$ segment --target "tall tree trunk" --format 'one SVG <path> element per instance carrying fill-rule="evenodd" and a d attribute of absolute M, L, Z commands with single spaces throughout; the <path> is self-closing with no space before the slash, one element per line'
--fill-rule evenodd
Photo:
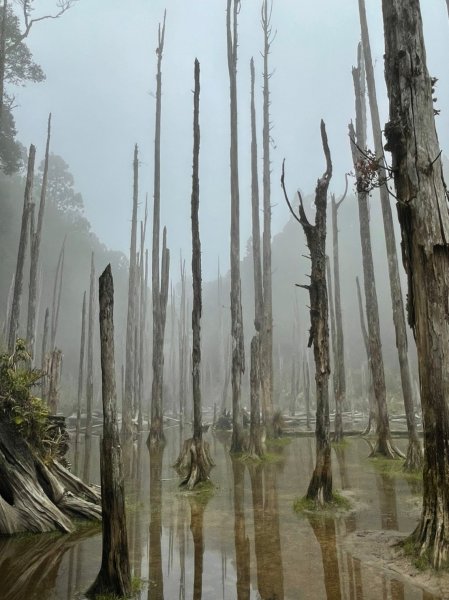
<path fill-rule="evenodd" d="M 185 266 L 185 262 L 181 259 L 180 263 L 181 285 L 180 312 L 178 327 L 179 359 L 179 369 L 180 373 L 179 378 L 179 410 L 180 422 L 182 426 L 185 416 L 186 381 L 186 289 Z"/>
<path fill-rule="evenodd" d="M 2 131 L 2 126 L 4 99 L 4 86 L 5 80 L 6 58 L 6 31 L 7 15 L 8 5 L 7 0 L 3 0 L 2 17 L 2 21 L 0 33 L 0 134 Z"/>
<path fill-rule="evenodd" d="M 95 284 L 95 275 L 94 254 L 92 251 L 91 258 L 90 289 L 89 294 L 88 325 L 87 354 L 87 367 L 86 390 L 86 437 L 90 437 L 92 432 L 92 414 L 93 392 L 93 341 L 94 319 L 94 306 Z"/>
<path fill-rule="evenodd" d="M 39 208 L 37 226 L 34 231 L 34 223 L 31 229 L 30 238 L 30 247 L 31 245 L 30 260 L 29 294 L 28 301 L 27 330 L 27 339 L 29 352 L 34 365 L 35 359 L 36 314 L 37 292 L 37 284 L 39 260 L 41 239 L 45 206 L 48 174 L 49 152 L 51 128 L 51 113 L 48 119 L 48 123 L 46 147 Z"/>
<path fill-rule="evenodd" d="M 306 417 L 306 425 L 307 429 L 310 429 L 310 379 L 309 366 L 308 361 L 306 356 L 304 356 L 303 367 L 303 380 L 304 394 Z"/>
<path fill-rule="evenodd" d="M 88 591 L 88 595 L 94 597 L 101 594 L 109 594 L 121 597 L 129 597 L 131 593 L 131 580 L 126 521 L 124 483 L 122 471 L 122 461 L 116 411 L 116 393 L 113 310 L 114 296 L 113 281 L 110 264 L 99 278 L 100 341 L 102 379 L 103 419 L 103 434 L 101 442 L 101 452 L 102 522 L 103 539 L 102 550 L 102 561 L 100 571 L 95 581 Z"/>
<path fill-rule="evenodd" d="M 250 69 L 251 73 L 251 169 L 252 181 L 251 185 L 252 207 L 252 245 L 254 282 L 255 316 L 254 322 L 256 333 L 251 342 L 251 367 L 250 380 L 251 410 L 249 454 L 255 458 L 261 457 L 263 453 L 261 436 L 260 417 L 260 407 L 261 375 L 260 371 L 262 347 L 261 343 L 264 320 L 264 299 L 262 283 L 262 274 L 260 240 L 259 205 L 259 193 L 257 159 L 257 149 L 256 116 L 254 95 L 255 79 L 254 61 L 251 57 Z"/>
<path fill-rule="evenodd" d="M 41 384 L 41 393 L 42 399 L 46 399 L 47 395 L 47 383 L 48 379 L 47 368 L 47 347 L 49 324 L 49 308 L 47 307 L 45 312 L 43 333 L 41 353 L 41 369 L 43 373 Z"/>
<path fill-rule="evenodd" d="M 76 433 L 76 441 L 78 441 L 80 432 L 81 410 L 83 383 L 84 384 L 85 342 L 86 316 L 86 292 L 84 292 L 83 297 L 82 309 L 81 328 L 80 354 L 79 363 L 78 385 L 77 402 L 77 410 Z"/>
<path fill-rule="evenodd" d="M 8 351 L 11 356 L 14 351 L 19 326 L 21 298 L 23 283 L 23 273 L 28 240 L 30 207 L 32 200 L 32 194 L 34 173 L 35 155 L 35 146 L 31 144 L 29 149 L 28 164 L 23 206 L 21 227 L 15 277 L 8 337 Z"/>
<path fill-rule="evenodd" d="M 372 371 L 371 358 L 368 333 L 366 329 L 360 285 L 358 277 L 356 277 L 357 296 L 358 298 L 359 313 L 362 335 L 367 358 L 368 374 L 368 394 L 369 412 L 368 423 L 363 435 L 366 435 L 370 433 L 372 428 L 376 422 L 376 402 L 373 385 Z"/>
<path fill-rule="evenodd" d="M 191 491 L 197 483 L 207 481 L 209 477 L 210 463 L 208 444 L 202 439 L 202 409 L 200 379 L 201 355 L 201 324 L 202 302 L 201 275 L 201 246 L 199 228 L 199 161 L 200 139 L 199 110 L 200 88 L 200 64 L 196 58 L 194 70 L 194 79 L 195 83 L 194 94 L 193 155 L 191 209 L 192 237 L 192 272 L 193 294 L 192 327 L 193 338 L 192 353 L 192 387 L 193 409 L 193 438 L 185 443 L 185 448 L 189 447 L 190 459 L 190 471 L 182 483 Z M 182 455 L 178 461 L 182 463 Z"/>
<path fill-rule="evenodd" d="M 378 305 L 373 262 L 369 217 L 368 199 L 369 195 L 369 183 L 364 179 L 363 168 L 365 158 L 362 153 L 366 151 L 366 119 L 364 91 L 364 77 L 361 52 L 361 46 L 359 43 L 358 56 L 358 67 L 353 69 L 353 76 L 355 92 L 356 116 L 356 132 L 351 122 L 349 126 L 349 133 L 354 166 L 357 179 L 357 189 L 363 265 L 365 300 L 372 373 L 374 391 L 376 399 L 376 428 L 377 440 L 372 455 L 380 454 L 393 459 L 396 452 L 391 440 L 388 412 L 386 400 L 386 388 L 381 343 Z"/>
<path fill-rule="evenodd" d="M 336 363 L 334 367 L 337 373 L 337 380 L 336 403 L 339 403 L 342 411 L 345 407 L 346 401 L 346 379 L 344 349 L 344 341 L 342 311 L 341 303 L 340 280 L 339 253 L 338 226 L 338 211 L 347 194 L 348 186 L 348 178 L 346 174 L 345 179 L 345 190 L 343 195 L 337 203 L 333 194 L 331 199 L 332 215 L 333 251 L 334 285 L 336 333 Z"/>
<path fill-rule="evenodd" d="M 239 0 L 227 0 L 227 56 L 230 86 L 230 126 L 231 130 L 230 157 L 231 207 L 230 257 L 231 273 L 231 292 L 230 296 L 231 310 L 232 360 L 232 413 L 233 427 L 231 447 L 231 452 L 235 453 L 243 450 L 241 402 L 241 382 L 245 367 L 243 324 L 241 298 L 240 255 L 239 185 L 238 165 L 237 86 L 237 49 L 238 45 L 237 18 L 240 4 Z"/>
<path fill-rule="evenodd" d="M 50 354 L 49 361 L 49 375 L 48 402 L 49 411 L 52 415 L 56 415 L 58 410 L 59 400 L 60 381 L 62 365 L 62 351 L 54 347 Z"/>
<path fill-rule="evenodd" d="M 369 35 L 366 15 L 365 0 L 359 0 L 359 8 L 365 68 L 376 159 L 380 169 L 380 196 L 384 226 L 393 316 L 396 337 L 404 404 L 409 439 L 406 460 L 404 467 L 407 470 L 414 470 L 422 468 L 422 451 L 417 432 L 414 412 L 412 387 L 407 348 L 407 339 L 404 306 L 399 271 L 395 235 L 390 200 L 390 196 L 385 179 L 385 164 L 381 129 Z"/>
<path fill-rule="evenodd" d="M 449 467 L 449 410 L 447 402 L 449 391 L 449 371 L 447 361 L 449 350 L 449 322 L 447 316 L 447 300 L 449 293 L 449 217 L 446 188 L 443 178 L 441 154 L 435 126 L 432 81 L 427 69 L 419 0 L 382 0 L 385 35 L 385 72 L 389 101 L 389 122 L 385 127 L 387 142 L 386 149 L 392 153 L 392 163 L 402 237 L 403 262 L 408 276 L 408 319 L 414 333 L 417 345 L 424 432 L 423 504 L 421 519 L 412 537 L 421 555 L 425 555 L 434 567 L 448 566 L 449 561 L 449 488 L 447 482 L 447 474 Z"/>
<path fill-rule="evenodd" d="M 134 342 L 136 302 L 135 292 L 137 267 L 136 260 L 137 234 L 138 183 L 138 147 L 136 143 L 134 150 L 133 169 L 133 201 L 130 250 L 130 259 L 128 289 L 128 299 L 126 333 L 126 341 L 125 382 L 125 396 L 124 403 L 122 407 L 122 435 L 128 438 L 132 435 L 132 409 L 136 390 L 134 388 L 134 364 L 135 360 L 134 351 Z"/>
<path fill-rule="evenodd" d="M 65 238 L 64 238 L 58 259 L 54 282 L 52 302 L 52 307 L 50 331 L 50 345 L 51 351 L 55 349 L 56 343 L 56 337 L 59 321 L 59 317 L 61 301 L 64 266 L 65 246 Z"/>
<path fill-rule="evenodd" d="M 332 164 L 325 126 L 321 120 L 321 138 L 326 161 L 326 170 L 322 177 L 318 180 L 315 195 L 315 202 L 316 212 L 314 226 L 308 221 L 300 193 L 299 218 L 294 212 L 288 199 L 284 182 L 284 169 L 281 181 L 287 203 L 294 217 L 301 225 L 304 231 L 311 258 L 311 273 L 310 284 L 303 287 L 309 291 L 310 301 L 310 313 L 311 325 L 308 346 L 314 349 L 316 393 L 316 465 L 307 492 L 307 498 L 321 504 L 329 503 L 332 499 L 332 480 L 330 434 L 328 383 L 330 371 L 329 360 L 328 299 L 327 295 L 325 254 L 326 244 L 326 227 L 327 195 L 329 184 L 332 174 Z"/>
<path fill-rule="evenodd" d="M 165 316 L 168 293 L 169 252 L 166 246 L 166 231 L 164 227 L 162 256 L 160 276 L 160 240 L 160 157 L 161 135 L 161 106 L 162 84 L 161 64 L 164 46 L 166 13 L 164 12 L 163 25 L 159 24 L 157 55 L 155 138 L 154 167 L 154 195 L 153 218 L 152 263 L 153 332 L 153 375 L 151 409 L 151 422 L 149 440 L 152 444 L 164 443 L 163 424 L 163 371 L 164 357 L 163 350 L 165 323 Z"/>
<path fill-rule="evenodd" d="M 264 424 L 270 436 L 273 432 L 272 420 L 273 416 L 273 326 L 272 303 L 272 270 L 271 247 L 271 174 L 270 153 L 271 131 L 270 114 L 270 101 L 269 82 L 271 75 L 268 64 L 268 58 L 273 38 L 271 22 L 272 0 L 269 9 L 268 5 L 269 0 L 263 0 L 261 12 L 261 18 L 264 40 L 263 60 L 264 64 L 263 77 L 263 209 L 264 219 L 263 242 L 263 318 L 261 362 L 261 383 L 263 403 L 263 418 Z"/>
<path fill-rule="evenodd" d="M 143 404 L 144 388 L 145 356 L 145 339 L 147 307 L 147 255 L 145 251 L 145 244 L 147 220 L 147 202 L 145 205 L 145 216 L 144 221 L 141 225 L 140 275 L 140 309 L 139 316 L 140 320 L 139 325 L 139 354 L 138 377 L 138 429 L 142 432 L 143 422 Z"/>

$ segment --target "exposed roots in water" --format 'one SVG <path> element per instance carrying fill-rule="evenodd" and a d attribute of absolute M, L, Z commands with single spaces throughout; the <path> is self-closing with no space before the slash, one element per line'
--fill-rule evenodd
<path fill-rule="evenodd" d="M 211 456 L 208 442 L 201 440 L 197 440 L 190 438 L 184 442 L 183 447 L 177 460 L 173 466 L 180 473 L 187 473 L 180 485 L 186 488 L 191 491 L 197 483 L 208 481 L 210 470 L 215 464 Z"/>
<path fill-rule="evenodd" d="M 411 438 L 408 445 L 406 459 L 403 467 L 404 471 L 409 472 L 418 472 L 422 470 L 423 466 L 423 453 L 422 448 L 420 442 L 418 438 Z"/>
<path fill-rule="evenodd" d="M 447 520 L 440 514 L 437 516 L 428 511 L 422 515 L 419 525 L 415 530 L 402 544 L 406 553 L 413 557 L 421 569 L 431 567 L 437 570 L 449 568 L 449 538 L 447 528 Z"/>
<path fill-rule="evenodd" d="M 371 434 L 375 433 L 375 419 L 374 419 L 372 414 L 370 412 L 369 416 L 368 423 L 365 429 L 361 434 L 361 436 L 367 436 Z"/>
<path fill-rule="evenodd" d="M 393 459 L 400 458 L 405 458 L 405 456 L 392 442 L 391 438 L 384 438 L 378 437 L 378 438 L 371 452 L 370 457 L 381 456 L 387 458 Z"/>

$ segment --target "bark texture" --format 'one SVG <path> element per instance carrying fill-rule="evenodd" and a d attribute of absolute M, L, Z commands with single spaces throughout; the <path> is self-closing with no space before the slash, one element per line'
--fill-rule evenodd
<path fill-rule="evenodd" d="M 333 386 L 335 405 L 334 437 L 334 441 L 337 442 L 341 441 L 343 437 L 342 412 L 341 402 L 337 401 L 338 388 L 337 355 L 338 351 L 337 348 L 336 333 L 335 314 L 332 287 L 332 280 L 329 257 L 326 255 L 326 265 L 328 289 L 329 313 L 330 317 L 333 360 Z"/>
<path fill-rule="evenodd" d="M 408 275 L 408 320 L 413 330 L 417 346 L 424 434 L 423 505 L 420 521 L 412 537 L 420 554 L 426 556 L 434 567 L 438 568 L 449 564 L 449 490 L 447 479 L 449 464 L 449 411 L 447 401 L 449 393 L 449 373 L 447 357 L 449 353 L 449 325 L 447 300 L 449 292 L 449 215 L 447 194 L 442 172 L 441 154 L 435 126 L 431 78 L 428 72 L 419 0 L 382 0 L 385 37 L 385 72 L 389 101 L 389 121 L 385 127 L 387 142 L 386 149 L 391 152 L 402 241 L 403 261 Z"/>
<path fill-rule="evenodd" d="M 366 306 L 366 313 L 374 393 L 376 400 L 376 428 L 377 440 L 372 455 L 379 454 L 392 458 L 396 455 L 391 439 L 388 412 L 386 400 L 386 387 L 381 342 L 378 305 L 373 262 L 369 217 L 369 208 L 368 204 L 369 192 L 369 187 L 364 177 L 364 172 L 366 144 L 366 113 L 364 93 L 364 79 L 362 63 L 361 48 L 359 44 L 358 61 L 358 67 L 353 69 L 353 75 L 355 94 L 356 120 L 356 131 L 351 123 L 349 127 L 349 133 L 354 166 L 357 180 L 357 191 L 364 280 L 364 287 Z"/>
<path fill-rule="evenodd" d="M 129 597 L 131 592 L 131 580 L 126 523 L 124 484 L 122 469 L 121 451 L 116 412 L 116 392 L 113 313 L 114 295 L 113 281 L 110 264 L 99 278 L 100 344 L 102 378 L 103 432 L 100 455 L 102 494 L 102 528 L 103 534 L 102 561 L 99 573 L 93 585 L 89 588 L 88 595 L 92 597 L 103 594 L 113 594 L 120 597 Z"/>
<path fill-rule="evenodd" d="M 231 131 L 230 154 L 231 211 L 230 252 L 231 278 L 231 291 L 230 295 L 231 313 L 232 359 L 232 413 L 233 427 L 231 447 L 231 452 L 235 453 L 243 450 L 241 402 L 241 381 L 245 366 L 243 324 L 241 297 L 240 256 L 239 182 L 238 167 L 237 86 L 237 52 L 238 42 L 237 19 L 240 4 L 239 0 L 227 0 L 227 55 L 230 89 L 230 127 Z"/>
<path fill-rule="evenodd" d="M 92 415 L 93 393 L 93 340 L 94 320 L 95 288 L 95 276 L 94 253 L 91 253 L 91 260 L 90 285 L 89 297 L 88 320 L 87 356 L 86 389 L 86 436 L 90 437 L 92 433 Z"/>
<path fill-rule="evenodd" d="M 359 8 L 365 69 L 375 151 L 377 162 L 380 168 L 379 174 L 380 182 L 380 196 L 384 227 L 391 297 L 393 317 L 396 339 L 405 412 L 409 439 L 407 453 L 404 468 L 408 470 L 422 469 L 422 451 L 417 432 L 414 411 L 412 385 L 408 357 L 405 313 L 400 278 L 395 235 L 390 200 L 390 196 L 386 180 L 386 166 L 383 151 L 383 145 L 371 50 L 365 5 L 365 0 L 359 0 Z"/>
<path fill-rule="evenodd" d="M 307 498 L 321 504 L 332 501 L 332 482 L 328 383 L 330 373 L 329 354 L 328 302 L 326 279 L 326 262 L 325 258 L 326 236 L 327 193 L 332 173 L 332 164 L 325 126 L 321 120 L 321 138 L 326 161 L 326 169 L 322 177 L 318 180 L 315 195 L 315 202 L 316 212 L 314 226 L 309 222 L 299 192 L 299 218 L 294 212 L 286 194 L 284 180 L 284 171 L 281 180 L 287 202 L 293 215 L 301 225 L 304 231 L 311 258 L 311 273 L 310 284 L 304 287 L 308 290 L 310 298 L 310 313 L 311 325 L 308 346 L 313 346 L 315 365 L 316 399 L 316 459 L 315 468 L 307 492 Z"/>
<path fill-rule="evenodd" d="M 84 292 L 83 297 L 81 320 L 81 330 L 80 353 L 79 364 L 78 381 L 77 404 L 76 438 L 77 443 L 78 442 L 80 431 L 81 411 L 82 397 L 82 393 L 84 381 L 85 346 L 86 314 L 86 292 Z"/>
<path fill-rule="evenodd" d="M 21 227 L 14 283 L 14 288 L 11 309 L 8 337 L 8 351 L 11 356 L 14 352 L 19 327 L 20 311 L 23 282 L 23 275 L 26 252 L 28 243 L 29 221 L 32 199 L 35 157 L 35 146 L 31 144 L 29 151 L 27 173 L 25 188 Z"/>
<path fill-rule="evenodd" d="M 370 433 L 376 422 L 376 403 L 373 385 L 371 359 L 368 334 L 365 323 L 364 313 L 361 293 L 359 281 L 358 277 L 356 277 L 357 296 L 358 300 L 359 313 L 362 336 L 367 357 L 368 373 L 368 392 L 369 414 L 368 423 L 366 428 L 363 433 L 364 436 Z"/>

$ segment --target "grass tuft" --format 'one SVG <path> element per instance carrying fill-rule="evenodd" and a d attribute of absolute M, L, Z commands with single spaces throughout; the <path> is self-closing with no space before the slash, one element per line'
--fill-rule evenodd
<path fill-rule="evenodd" d="M 293 510 L 300 515 L 306 513 L 332 513 L 346 511 L 350 511 L 352 507 L 350 501 L 339 492 L 334 490 L 332 501 L 324 504 L 311 500 L 306 497 L 296 499 L 293 505 Z"/>

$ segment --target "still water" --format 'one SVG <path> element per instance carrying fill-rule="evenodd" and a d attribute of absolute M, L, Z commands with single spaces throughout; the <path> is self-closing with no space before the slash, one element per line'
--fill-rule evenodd
<path fill-rule="evenodd" d="M 293 438 L 290 444 L 271 448 L 272 461 L 261 465 L 244 464 L 229 457 L 229 438 L 211 433 L 207 436 L 216 465 L 210 476 L 216 488 L 211 496 L 181 493 L 178 487 L 179 479 L 172 466 L 180 450 L 180 431 L 175 427 L 166 431 L 167 443 L 162 453 L 148 453 L 145 434 L 123 451 L 127 494 L 127 520 L 133 574 L 145 582 L 137 598 L 148 600 L 214 600 L 383 599 L 437 600 L 434 596 L 358 560 L 343 543 L 345 536 L 353 531 L 388 529 L 410 532 L 416 524 L 420 490 L 402 478 L 379 474 L 367 458 L 370 449 L 363 439 L 351 437 L 345 446 L 332 450 L 334 488 L 348 492 L 358 509 L 353 514 L 336 517 L 298 517 L 292 510 L 294 499 L 305 494 L 313 466 L 314 438 Z M 83 593 L 95 579 L 101 561 L 101 534 L 98 528 L 84 528 L 75 534 L 66 536 L 52 534 L 0 540 L 0 600 L 83 599 Z M 74 471 L 90 482 L 99 483 L 99 437 L 82 441 L 77 453 L 71 459 Z"/>

